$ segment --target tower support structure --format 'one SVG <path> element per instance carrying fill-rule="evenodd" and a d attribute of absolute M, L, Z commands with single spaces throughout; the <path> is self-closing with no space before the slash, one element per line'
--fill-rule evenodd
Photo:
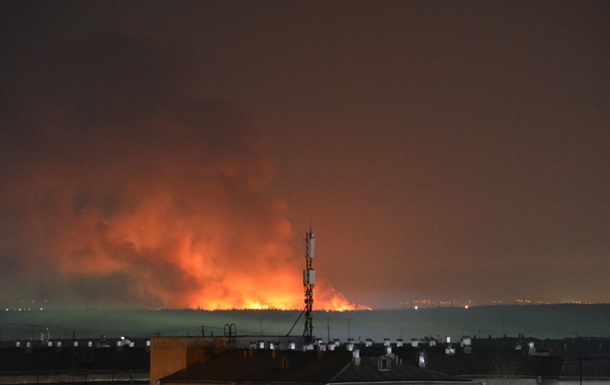
<path fill-rule="evenodd" d="M 305 300 L 304 298 L 305 306 L 305 326 L 303 334 L 307 342 L 313 342 L 313 304 L 314 300 L 313 295 L 313 289 L 315 285 L 315 271 L 313 268 L 312 264 L 314 256 L 315 240 L 314 235 L 310 227 L 310 231 L 305 235 L 304 242 L 304 253 L 306 261 L 306 267 L 303 271 L 303 280 Z"/>

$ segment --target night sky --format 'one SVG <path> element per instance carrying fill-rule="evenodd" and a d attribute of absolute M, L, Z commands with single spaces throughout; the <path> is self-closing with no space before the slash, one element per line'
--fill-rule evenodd
<path fill-rule="evenodd" d="M 317 272 L 314 308 L 340 309 L 363 305 L 375 308 L 401 308 L 423 299 L 478 304 L 517 300 L 610 302 L 610 1 L 98 1 L 1 1 L 0 11 L 0 307 L 42 307 L 303 308 L 302 239 L 312 225 L 317 244 L 313 265 Z"/>

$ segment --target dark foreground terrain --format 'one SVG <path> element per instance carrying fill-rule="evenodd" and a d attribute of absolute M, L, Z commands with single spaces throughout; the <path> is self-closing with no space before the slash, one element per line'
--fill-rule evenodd
<path fill-rule="evenodd" d="M 326 348 L 326 355 L 348 354 L 357 349 L 362 357 L 380 357 L 386 352 L 388 347 L 404 362 L 415 367 L 423 353 L 426 360 L 426 367 L 440 373 L 467 378 L 482 376 L 527 376 L 551 378 L 610 378 L 610 338 L 590 337 L 581 337 L 558 339 L 540 339 L 521 335 L 512 337 L 492 338 L 464 338 L 449 342 L 428 337 L 406 341 L 394 340 L 377 341 L 370 339 L 349 345 L 349 341 L 335 341 L 336 347 L 331 351 L 326 341 L 319 343 Z M 32 383 L 113 384 L 143 384 L 149 382 L 151 346 L 149 339 L 97 338 L 38 341 L 3 341 L 0 348 L 0 384 Z M 287 339 L 276 336 L 239 336 L 231 338 L 215 336 L 203 338 L 210 341 L 225 341 L 235 350 L 259 350 L 258 355 L 271 356 L 265 350 L 276 349 L 282 352 L 290 349 L 288 345 L 278 341 Z M 239 363 L 243 362 L 244 354 L 238 353 Z M 295 352 L 305 354 L 305 350 L 300 347 Z M 275 340 L 274 348 L 268 343 Z M 210 362 L 214 362 L 215 357 L 210 357 Z"/>

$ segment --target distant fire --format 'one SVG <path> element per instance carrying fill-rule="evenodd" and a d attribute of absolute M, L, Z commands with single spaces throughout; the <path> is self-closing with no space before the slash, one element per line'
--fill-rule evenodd
<path fill-rule="evenodd" d="M 59 267 L 63 274 L 76 276 L 82 274 L 104 277 L 126 273 L 133 283 L 127 286 L 135 298 L 155 298 L 164 306 L 176 308 L 227 309 L 243 308 L 256 309 L 301 309 L 303 300 L 300 259 L 291 257 L 291 230 L 279 206 L 265 204 L 272 214 L 266 214 L 272 223 L 258 223 L 257 216 L 246 217 L 227 208 L 225 212 L 217 208 L 208 210 L 204 207 L 198 208 L 196 201 L 189 201 L 192 212 L 184 213 L 176 209 L 176 197 L 168 193 L 156 197 L 137 197 L 130 209 L 106 218 L 100 210 L 92 209 L 83 210 L 74 219 L 74 226 L 64 234 L 56 254 L 64 256 Z M 348 301 L 321 282 L 317 287 L 316 308 L 323 309 L 342 310 L 351 308 Z"/>
<path fill-rule="evenodd" d="M 122 47 L 116 40 L 94 35 L 66 46 L 66 51 L 45 57 L 44 67 L 56 75 L 43 85 L 32 78 L 32 94 L 23 99 L 23 112 L 5 108 L 6 122 L 14 129 L 2 131 L 0 145 L 0 261 L 2 265 L 0 303 L 14 303 L 27 298 L 46 298 L 49 306 L 121 307 L 226 309 L 241 308 L 303 309 L 302 258 L 292 253 L 301 248 L 301 237 L 294 235 L 285 213 L 287 208 L 267 191 L 276 169 L 269 155 L 269 142 L 248 116 L 221 101 L 201 98 L 200 93 L 192 92 L 187 70 L 175 67 L 176 57 L 138 39 Z M 317 280 L 314 309 L 350 309 L 350 303 L 327 282 Z M 138 74 L 131 81 L 117 74 Z"/>
<path fill-rule="evenodd" d="M 265 193 L 265 187 L 273 176 L 273 166 L 267 156 L 265 145 L 248 131 L 246 122 L 228 112 L 206 111 L 217 106 L 200 106 L 192 121 L 173 121 L 164 115 L 128 129 L 120 125 L 74 129 L 65 115 L 46 114 L 32 146 L 38 149 L 35 156 L 10 169 L 12 176 L 4 179 L 0 205 L 10 222 L 4 235 L 4 255 L 19 254 L 18 262 L 6 266 L 14 269 L 15 283 L 4 281 L 3 294 L 25 293 L 31 297 L 49 298 L 51 304 L 77 304 L 81 306 L 122 306 L 221 309 L 303 309 L 302 260 L 291 251 L 300 248 L 300 240 L 285 217 L 285 206 Z M 345 310 L 354 307 L 324 280 L 318 280 L 315 292 L 314 309 Z"/>

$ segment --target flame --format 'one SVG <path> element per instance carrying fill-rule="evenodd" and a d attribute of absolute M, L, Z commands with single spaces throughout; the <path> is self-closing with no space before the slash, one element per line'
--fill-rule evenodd
<path fill-rule="evenodd" d="M 72 229 L 64 234 L 58 254 L 64 256 L 59 265 L 62 274 L 69 276 L 84 274 L 106 276 L 126 271 L 135 284 L 129 286 L 135 297 L 157 297 L 164 306 L 175 308 L 197 308 L 209 310 L 228 309 L 301 309 L 303 298 L 301 283 L 301 268 L 291 256 L 292 231 L 288 222 L 280 216 L 283 209 L 279 205 L 274 229 L 265 230 L 252 219 L 247 220 L 237 215 L 217 214 L 213 220 L 203 214 L 186 218 L 181 214 L 171 214 L 175 203 L 172 195 L 167 193 L 146 198 L 134 209 L 123 212 L 110 218 L 105 218 L 102 211 L 91 208 L 82 211 L 75 221 Z M 316 302 L 316 308 L 335 310 L 350 310 L 355 306 L 323 282 L 316 287 L 321 292 Z"/>
<path fill-rule="evenodd" d="M 207 309 L 303 309 L 302 269 L 305 262 L 293 256 L 293 249 L 300 249 L 300 241 L 295 239 L 292 228 L 285 215 L 286 206 L 263 191 L 269 166 L 265 153 L 258 150 L 230 149 L 201 163 L 202 148 L 186 146 L 176 153 L 174 146 L 158 143 L 167 140 L 163 135 L 136 153 L 127 151 L 103 162 L 90 162 L 84 170 L 79 166 L 67 173 L 62 164 L 35 163 L 26 172 L 28 190 L 16 191 L 9 201 L 21 208 L 20 217 L 29 231 L 12 236 L 22 241 L 17 245 L 31 254 L 29 271 L 39 264 L 61 277 L 64 286 L 49 283 L 48 288 L 55 287 L 57 298 L 94 305 L 96 301 L 142 306 Z M 314 296 L 314 309 L 349 310 L 355 307 L 327 282 L 318 278 Z M 172 130 L 189 138 L 192 128 L 173 125 Z M 46 212 L 36 209 L 44 205 Z M 142 173 L 149 168 L 156 171 Z"/>
<path fill-rule="evenodd" d="M 3 109 L 15 130 L 4 130 L 0 143 L 0 223 L 1 301 L 22 297 L 49 298 L 49 306 L 110 306 L 224 309 L 303 309 L 302 260 L 293 257 L 292 250 L 301 248 L 286 218 L 286 206 L 269 193 L 268 188 L 275 175 L 275 167 L 269 156 L 269 142 L 247 115 L 224 103 L 198 97 L 184 68 L 172 68 L 172 63 L 182 62 L 166 52 L 139 39 L 119 41 L 96 35 L 73 42 L 65 52 L 49 57 L 44 67 L 55 68 L 61 76 L 48 87 L 40 87 L 37 81 L 29 86 L 39 94 L 27 98 L 27 113 Z M 339 309 L 351 306 L 348 300 L 318 277 L 315 308 Z"/>

